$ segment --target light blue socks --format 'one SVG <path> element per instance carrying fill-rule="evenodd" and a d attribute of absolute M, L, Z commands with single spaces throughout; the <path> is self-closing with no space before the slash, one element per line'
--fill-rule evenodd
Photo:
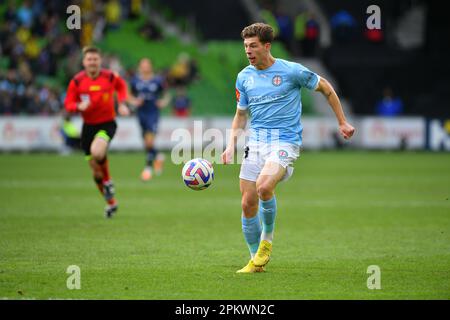
<path fill-rule="evenodd" d="M 259 211 L 258 215 L 261 216 L 262 224 L 262 229 L 261 240 L 266 240 L 272 243 L 273 239 L 273 234 L 274 228 L 277 209 L 276 203 L 276 199 L 275 194 L 270 200 L 264 201 L 259 199 Z"/>
<path fill-rule="evenodd" d="M 244 236 L 250 251 L 252 259 L 256 253 L 259 246 L 261 233 L 261 224 L 260 219 L 258 213 L 255 217 L 251 218 L 246 218 L 242 215 L 242 228 Z"/>
<path fill-rule="evenodd" d="M 276 199 L 274 195 L 270 200 L 264 201 L 259 199 L 259 209 L 258 214 L 254 217 L 250 218 L 246 218 L 242 215 L 242 228 L 245 240 L 246 240 L 252 259 L 258 250 L 259 244 L 261 240 L 266 240 L 272 243 L 273 235 L 276 213 Z"/>

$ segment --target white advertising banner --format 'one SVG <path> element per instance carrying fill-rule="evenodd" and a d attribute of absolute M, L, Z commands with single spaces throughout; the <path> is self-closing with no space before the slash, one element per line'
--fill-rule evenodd
<path fill-rule="evenodd" d="M 426 122 L 424 118 L 391 118 L 367 117 L 365 118 L 360 118 L 358 134 L 361 135 L 361 146 L 365 148 L 382 149 L 396 149 L 400 148 L 411 149 L 424 149 L 426 144 Z"/>
<path fill-rule="evenodd" d="M 60 118 L 56 117 L 0 117 L 0 150 L 21 150 L 25 151 L 36 150 L 53 150 L 58 148 L 62 143 L 62 136 L 60 132 Z"/>
<path fill-rule="evenodd" d="M 337 142 L 336 139 L 342 140 L 337 136 L 338 132 L 338 128 L 337 121 L 331 118 L 305 118 L 301 120 L 303 126 L 302 143 L 304 148 L 309 149 L 331 148 L 335 147 Z"/>
<path fill-rule="evenodd" d="M 354 139 L 347 143 L 350 147 L 376 149 L 395 149 L 399 148 L 414 149 L 423 149 L 427 146 L 431 149 L 447 149 L 441 146 L 448 147 L 447 134 L 435 134 L 444 131 L 444 126 L 440 122 L 429 130 L 432 134 L 428 133 L 429 144 L 427 144 L 427 122 L 424 118 L 416 117 L 388 118 L 364 117 L 351 120 L 357 129 Z M 156 147 L 163 150 L 169 150 L 173 148 L 199 150 L 214 146 L 216 147 L 225 146 L 229 138 L 229 131 L 233 117 L 197 118 L 185 118 L 163 117 L 160 122 L 156 143 Z M 0 151 L 60 150 L 63 144 L 63 140 L 60 130 L 62 119 L 58 117 L 0 117 Z M 334 118 L 304 117 L 302 121 L 303 127 L 303 148 L 310 149 L 333 148 L 343 141 L 338 135 L 338 126 Z M 142 132 L 135 117 L 117 119 L 118 129 L 111 145 L 111 150 L 143 150 Z M 76 126 L 81 129 L 81 121 L 80 117 L 74 117 L 73 121 Z M 241 139 L 239 148 L 245 142 Z"/>

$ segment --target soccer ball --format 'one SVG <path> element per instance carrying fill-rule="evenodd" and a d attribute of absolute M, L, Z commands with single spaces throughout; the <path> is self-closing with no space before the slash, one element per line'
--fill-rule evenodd
<path fill-rule="evenodd" d="M 182 170 L 182 176 L 183 180 L 187 187 L 196 191 L 201 190 L 208 188 L 211 184 L 214 178 L 214 172 L 212 164 L 208 161 L 204 159 L 200 158 L 196 158 L 189 161 L 185 164 Z"/>

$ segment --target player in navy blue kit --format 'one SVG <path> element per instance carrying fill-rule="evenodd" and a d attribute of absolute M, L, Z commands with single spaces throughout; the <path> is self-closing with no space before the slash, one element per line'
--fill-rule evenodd
<path fill-rule="evenodd" d="M 170 97 L 166 90 L 165 80 L 161 77 L 154 74 L 151 60 L 147 58 L 140 59 L 138 70 L 138 74 L 131 81 L 131 94 L 128 102 L 137 108 L 137 115 L 142 131 L 146 153 L 146 164 L 141 174 L 141 179 L 146 182 L 153 177 L 153 173 L 159 175 L 162 171 L 164 158 L 163 154 L 159 154 L 154 145 L 155 137 L 157 133 L 160 114 L 160 109 L 166 107 L 170 101 Z"/>

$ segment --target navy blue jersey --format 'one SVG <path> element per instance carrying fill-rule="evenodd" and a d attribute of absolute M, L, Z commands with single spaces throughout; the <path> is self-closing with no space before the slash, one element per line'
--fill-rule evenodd
<path fill-rule="evenodd" d="M 159 114 L 159 109 L 156 105 L 156 101 L 161 97 L 164 87 L 163 86 L 163 79 L 157 75 L 149 80 L 142 80 L 139 76 L 135 76 L 131 81 L 131 88 L 133 95 L 144 100 L 144 104 L 137 108 L 138 115 Z"/>

